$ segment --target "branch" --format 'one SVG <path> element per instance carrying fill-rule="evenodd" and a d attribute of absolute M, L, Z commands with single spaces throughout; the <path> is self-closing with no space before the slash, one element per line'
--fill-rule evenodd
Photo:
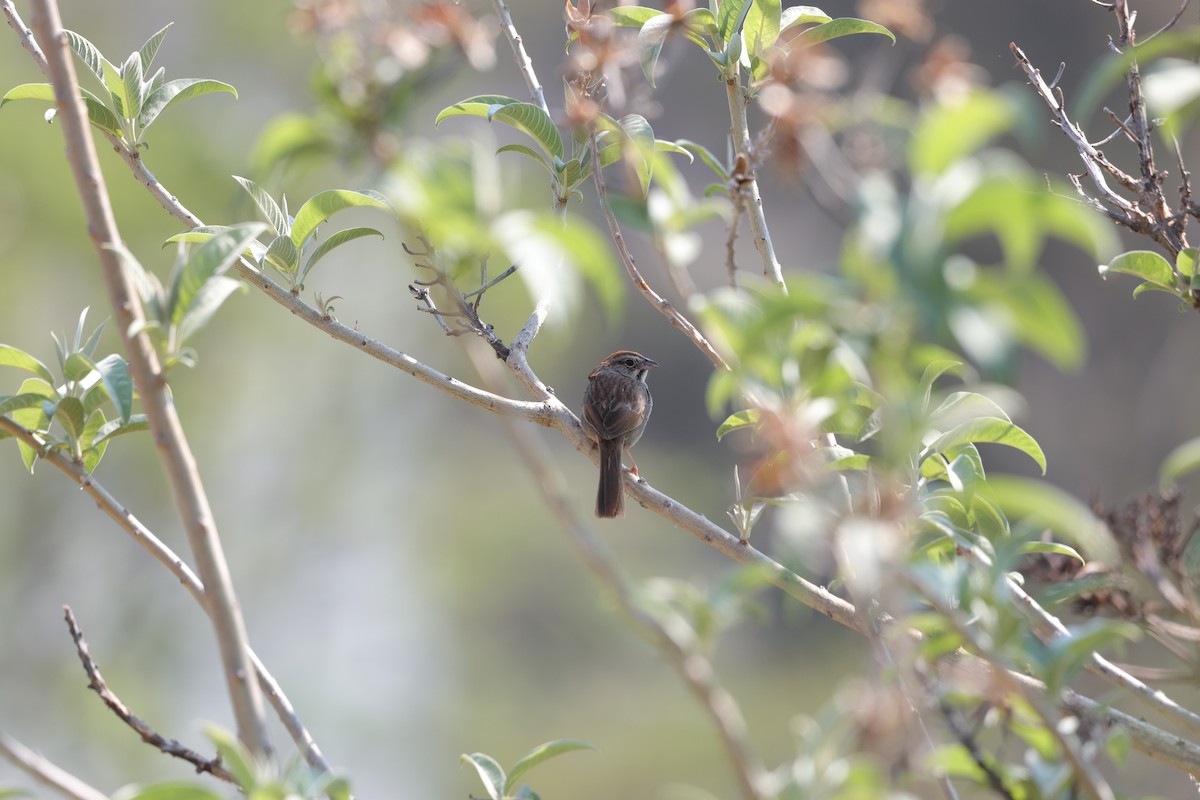
<path fill-rule="evenodd" d="M 693 324 L 667 300 L 652 289 L 642 276 L 626 244 L 618 222 L 608 201 L 606 185 L 602 175 L 596 136 L 594 129 L 591 136 L 592 173 L 601 206 L 612 237 L 626 270 L 637 289 L 679 330 L 719 369 L 728 370 L 729 366 L 697 327 Z"/>
<path fill-rule="evenodd" d="M 67 154 L 102 271 L 113 312 L 130 367 L 130 373 L 139 394 L 200 573 L 209 590 L 206 596 L 214 611 L 212 617 L 240 738 L 252 754 L 262 757 L 270 752 L 265 725 L 262 698 L 256 682 L 248 679 L 252 672 L 245 627 L 220 543 L 215 522 L 161 368 L 150 341 L 144 333 L 132 336 L 128 331 L 141 329 L 142 314 L 135 290 L 117 255 L 121 242 L 104 183 L 66 37 L 55 0 L 34 0 L 34 27 L 43 48 L 66 143 Z"/>
<path fill-rule="evenodd" d="M 754 244 L 761 257 L 764 276 L 786 291 L 780 263 L 773 248 L 760 192 L 753 168 L 747 170 L 745 178 L 738 190 L 743 193 L 743 204 L 754 239 Z M 736 156 L 744 156 L 748 164 L 753 164 L 752 146 L 748 130 L 747 111 L 748 98 L 740 76 L 740 66 L 733 64 L 733 73 L 726 77 L 726 91 L 731 123 L 731 133 Z"/>
<path fill-rule="evenodd" d="M 734 697 L 718 683 L 711 663 L 701 654 L 673 634 L 664 623 L 638 605 L 628 581 L 621 575 L 616 559 L 592 526 L 579 514 L 560 470 L 554 464 L 543 442 L 526 427 L 514 425 L 506 418 L 504 428 L 514 448 L 535 481 L 545 503 L 573 544 L 585 566 L 639 631 L 657 646 L 712 719 L 726 750 L 743 796 L 748 800 L 762 800 L 766 770 L 749 737 L 746 723 Z M 500 379 L 495 361 L 481 358 L 469 346 L 466 351 L 484 382 L 494 386 Z"/>
<path fill-rule="evenodd" d="M 493 7 L 500 18 L 501 26 L 512 49 L 518 70 L 524 79 L 531 95 L 532 102 L 549 115 L 549 111 L 545 98 L 543 89 L 534 70 L 532 62 L 523 45 L 523 39 L 516 28 L 505 0 L 492 0 Z"/>
<path fill-rule="evenodd" d="M 46 448 L 46 442 L 40 437 L 4 416 L 0 416 L 0 429 L 35 449 L 42 460 L 49 463 L 70 479 L 95 502 L 99 510 L 115 522 L 153 557 L 167 568 L 193 597 L 204 612 L 211 616 L 211 607 L 206 598 L 204 585 L 187 564 L 117 500 L 79 464 L 58 451 Z M 255 653 L 250 653 L 258 679 L 258 683 L 309 766 L 318 773 L 331 772 L 331 767 L 280 686 Z"/>
<path fill-rule="evenodd" d="M 0 754 L 13 764 L 44 785 L 74 800 L 108 800 L 108 796 L 57 766 L 0 731 Z"/>
<path fill-rule="evenodd" d="M 89 687 L 97 693 L 105 704 L 127 725 L 140 735 L 144 741 L 164 753 L 192 764 L 198 773 L 208 773 L 231 784 L 236 784 L 234 777 L 220 765 L 220 756 L 207 759 L 173 739 L 164 738 L 131 712 L 114 692 L 107 685 L 90 654 L 88 646 L 69 606 L 64 606 L 65 619 L 84 669 L 89 679 Z"/>

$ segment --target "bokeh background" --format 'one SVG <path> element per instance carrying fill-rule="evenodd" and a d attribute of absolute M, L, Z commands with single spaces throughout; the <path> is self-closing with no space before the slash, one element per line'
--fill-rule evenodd
<path fill-rule="evenodd" d="M 460 797 L 481 791 L 458 754 L 483 750 L 508 764 L 542 740 L 584 738 L 600 749 L 551 761 L 531 776 L 542 797 L 656 797 L 676 784 L 694 784 L 723 797 L 733 791 L 722 750 L 703 713 L 654 651 L 625 625 L 591 582 L 515 460 L 496 420 L 318 334 L 258 294 L 235 297 L 198 341 L 199 366 L 174 373 L 173 389 L 218 518 L 253 642 L 334 764 L 350 777 L 360 797 Z M 155 729 L 203 750 L 202 723 L 232 726 L 210 626 L 187 594 L 52 468 L 25 474 L 10 441 L 0 445 L 0 727 L 107 792 L 127 782 L 186 777 L 188 770 L 142 745 L 89 691 L 61 619 L 63 603 L 72 605 L 111 687 Z M 1087 331 L 1089 356 L 1083 368 L 1065 375 L 1034 356 L 1022 357 L 1018 384 L 1032 412 L 1022 421 L 1048 453 L 1051 480 L 1082 497 L 1118 502 L 1153 484 L 1159 462 L 1174 445 L 1197 434 L 1196 319 L 1161 295 L 1129 300 L 1130 282 L 1099 280 L 1093 261 L 1066 246 L 1050 245 L 1042 264 L 1068 294 Z M 171 77 L 209 77 L 235 83 L 241 99 L 218 94 L 185 103 L 156 124 L 146 162 L 205 221 L 225 221 L 253 215 L 231 174 L 250 175 L 252 144 L 277 113 L 312 110 L 313 42 L 289 30 L 291 2 L 62 0 L 64 20 L 116 60 L 170 20 L 176 22 L 157 58 Z M 50 330 L 69 333 L 86 305 L 93 323 L 106 318 L 104 295 L 57 128 L 46 126 L 36 103 L 15 103 L 0 110 L 0 340 L 54 362 Z M 663 363 L 653 379 L 657 411 L 637 458 L 653 484 L 714 519 L 723 520 L 734 454 L 718 443 L 703 401 L 708 364 L 632 292 L 619 322 L 589 306 L 542 333 L 530 356 L 538 372 L 563 398 L 579 398 L 588 369 L 614 348 L 637 348 Z M 717 669 L 743 704 L 755 740 L 770 763 L 792 752 L 791 717 L 818 709 L 863 654 L 859 642 L 827 620 L 766 593 L 761 618 L 730 633 L 717 655 Z M 1015 40 L 1046 70 L 1065 60 L 1068 97 L 1104 49 L 1112 20 L 1088 0 L 932 1 L 938 31 L 962 36 L 994 85 L 1021 80 L 1007 46 Z M 416 276 L 395 226 L 365 214 L 355 223 L 383 226 L 387 239 L 359 241 L 330 257 L 308 286 L 338 296 L 337 317 L 447 373 L 470 375 L 460 348 L 416 310 L 405 286 Z M 728 122 L 721 85 L 695 48 L 667 48 L 654 125 L 660 137 L 694 139 L 721 153 Z M 732 565 L 656 517 L 637 509 L 601 531 L 635 577 L 666 575 L 715 583 Z M 763 190 L 777 248 L 789 269 L 829 270 L 841 245 L 841 230 L 790 177 L 767 169 Z M 97 474 L 108 488 L 180 554 L 187 548 L 148 438 L 116 441 Z M 476 119 L 432 125 L 439 109 L 472 93 L 525 94 L 502 40 L 491 72 L 464 70 L 416 103 L 405 135 L 472 137 L 488 143 L 495 133 Z M 111 153 L 101 153 L 122 234 L 144 264 L 164 272 L 173 256 L 160 243 L 178 230 Z M 513 0 L 511 8 L 555 108 L 561 107 L 562 7 L 546 0 Z M 356 165 L 329 165 L 267 184 L 295 198 L 365 180 Z M 542 432 L 586 513 L 594 495 L 594 467 L 556 437 Z M 1022 155 L 1054 176 L 1079 167 L 1064 139 L 1048 125 Z M 487 296 L 501 335 L 510 338 L 525 316 L 528 298 L 515 280 Z M 0 31 L 0 86 L 42 80 L 8 28 Z M 1129 769 L 1147 771 L 1138 787 L 1171 797 L 1187 784 L 1135 757 Z M 506 192 L 531 203 L 544 186 L 532 168 L 507 166 Z M 1178 8 L 1175 0 L 1137 2 L 1141 30 L 1152 31 Z M 710 256 L 694 268 L 702 287 L 723 282 L 723 259 Z M 8 764 L 0 762 L 0 786 L 33 787 Z M 858 12 L 849 0 L 830 0 L 822 7 L 836 17 Z M 648 252 L 642 268 L 658 287 L 668 284 Z M 911 48 L 893 63 L 899 77 L 921 53 Z M 708 253 L 721 253 L 722 230 L 706 231 Z M 21 375 L 0 374 L 0 393 L 14 392 Z M 847 42 L 851 57 L 878 42 Z"/>

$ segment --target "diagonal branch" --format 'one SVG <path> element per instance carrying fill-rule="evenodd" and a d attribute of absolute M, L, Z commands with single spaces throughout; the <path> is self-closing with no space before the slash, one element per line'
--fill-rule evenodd
<path fill-rule="evenodd" d="M 0 429 L 28 445 L 39 453 L 39 458 L 53 466 L 73 482 L 96 503 L 98 509 L 115 522 L 153 557 L 169 570 L 192 596 L 205 613 L 211 615 L 211 605 L 206 602 L 204 585 L 187 564 L 79 464 L 58 451 L 48 448 L 42 438 L 4 416 L 0 416 Z M 309 766 L 318 773 L 330 773 L 331 767 L 280 686 L 255 653 L 250 652 L 260 686 Z"/>
<path fill-rule="evenodd" d="M 108 800 L 108 796 L 34 752 L 16 740 L 0 732 L 0 755 L 42 784 L 55 790 L 73 800 Z"/>
<path fill-rule="evenodd" d="M 56 0 L 34 0 L 34 27 L 43 48 L 66 143 L 67 159 L 73 172 L 114 315 L 130 367 L 130 373 L 139 394 L 201 576 L 208 588 L 207 601 L 214 609 L 213 622 L 240 739 L 255 756 L 264 757 L 270 753 L 264 718 L 262 696 L 254 680 L 245 627 L 217 532 L 216 523 L 154 349 L 145 333 L 130 335 L 130 331 L 141 329 L 142 314 L 129 275 L 124 271 L 117 250 L 122 244 L 105 186 Z"/>
<path fill-rule="evenodd" d="M 192 764 L 198 773 L 208 773 L 226 782 L 236 784 L 234 777 L 221 765 L 219 756 L 208 759 L 174 740 L 163 737 L 130 711 L 124 703 L 108 686 L 91 656 L 87 643 L 70 607 L 64 606 L 65 619 L 80 659 L 89 680 L 89 688 L 95 691 L 114 714 L 137 733 L 147 743 L 164 753 Z"/>

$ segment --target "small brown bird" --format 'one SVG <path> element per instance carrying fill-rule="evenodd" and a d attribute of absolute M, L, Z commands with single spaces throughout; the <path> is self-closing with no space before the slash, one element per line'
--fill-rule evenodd
<path fill-rule="evenodd" d="M 582 421 L 585 432 L 599 444 L 600 458 L 600 473 L 595 514 L 602 519 L 620 516 L 625 508 L 622 478 L 622 457 L 641 437 L 652 411 L 653 403 L 646 381 L 648 370 L 658 366 L 657 362 L 634 351 L 622 350 L 609 355 L 589 375 L 584 397 Z M 637 467 L 630 452 L 632 475 L 638 476 Z"/>

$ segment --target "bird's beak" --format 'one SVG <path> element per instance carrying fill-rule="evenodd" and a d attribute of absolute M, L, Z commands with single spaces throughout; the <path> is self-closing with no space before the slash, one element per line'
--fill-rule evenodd
<path fill-rule="evenodd" d="M 647 357 L 643 357 L 644 359 L 644 365 L 651 368 L 659 366 L 658 362 L 654 361 L 654 360 Z"/>

